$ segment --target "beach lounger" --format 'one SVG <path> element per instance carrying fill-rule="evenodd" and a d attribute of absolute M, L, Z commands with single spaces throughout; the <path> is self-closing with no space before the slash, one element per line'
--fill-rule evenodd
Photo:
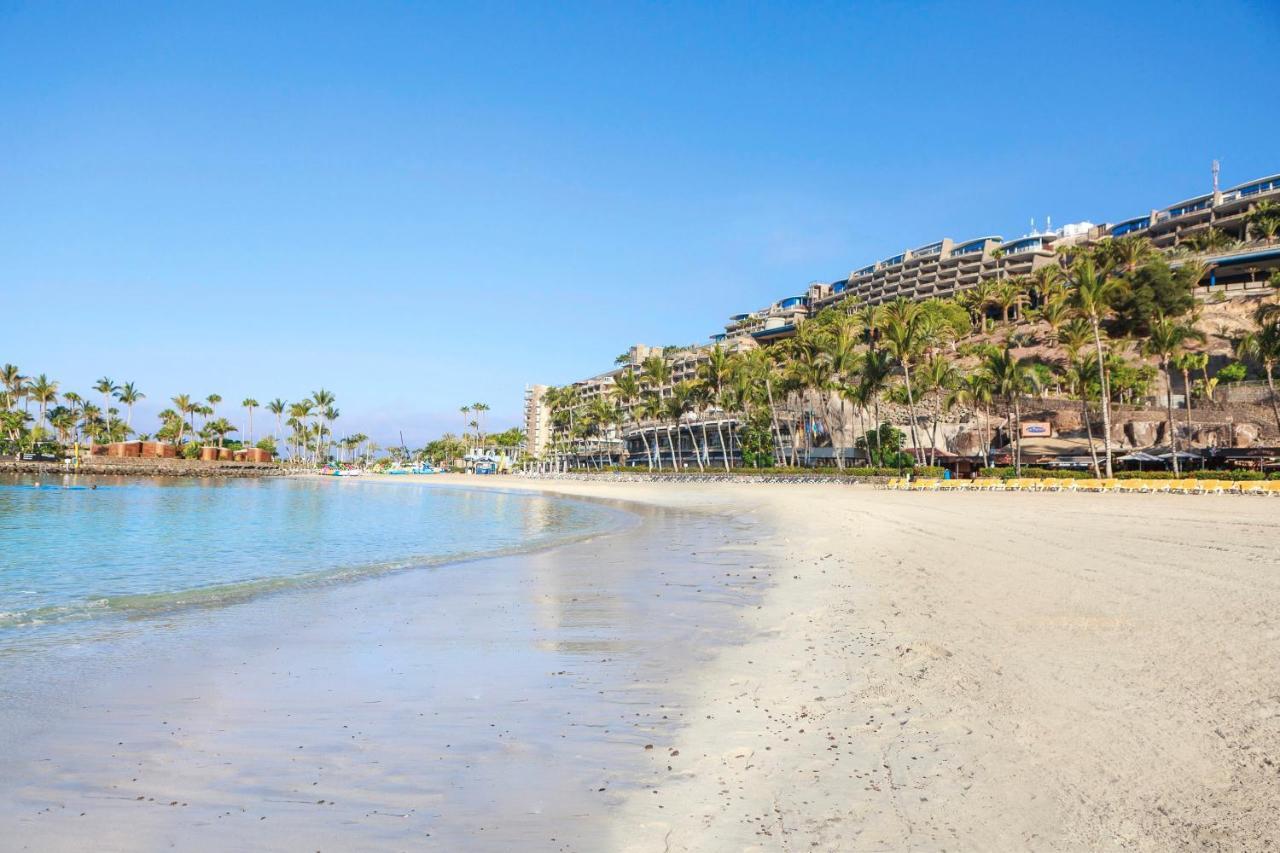
<path fill-rule="evenodd" d="M 1104 491 L 1113 492 L 1117 490 L 1119 486 L 1119 480 L 1114 478 L 1104 479 L 1101 484 L 1101 490 Z"/>
<path fill-rule="evenodd" d="M 1271 496 L 1280 496 L 1280 481 L 1268 481 L 1261 484 L 1263 488 L 1263 492 Z"/>

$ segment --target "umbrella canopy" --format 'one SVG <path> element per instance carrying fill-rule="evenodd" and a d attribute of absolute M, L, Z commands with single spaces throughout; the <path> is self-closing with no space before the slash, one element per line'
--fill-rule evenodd
<path fill-rule="evenodd" d="M 1184 451 L 1178 451 L 1176 455 L 1179 460 L 1197 460 L 1202 458 L 1200 454 Z M 1158 460 L 1163 461 L 1167 461 L 1173 458 L 1174 454 L 1170 453 L 1159 454 Z"/>
<path fill-rule="evenodd" d="M 1136 451 L 1116 458 L 1117 462 L 1125 462 L 1156 463 L 1166 461 L 1168 457 L 1167 455 L 1162 457 L 1141 451 Z"/>

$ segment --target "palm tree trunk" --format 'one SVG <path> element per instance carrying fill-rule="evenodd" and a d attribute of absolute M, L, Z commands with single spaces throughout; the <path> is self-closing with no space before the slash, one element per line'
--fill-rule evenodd
<path fill-rule="evenodd" d="M 1176 477 L 1180 474 L 1177 439 L 1175 433 L 1175 427 L 1173 410 L 1172 381 L 1167 358 L 1162 360 L 1162 367 L 1166 382 L 1167 419 L 1168 423 L 1170 448 L 1173 465 L 1173 472 Z"/>
<path fill-rule="evenodd" d="M 1100 379 L 1101 405 L 1101 410 L 1103 421 L 1103 440 L 1106 478 L 1110 479 L 1113 475 L 1111 436 L 1111 415 L 1109 385 L 1100 334 L 1099 322 L 1095 319 L 1090 319 L 1093 331 Z"/>
<path fill-rule="evenodd" d="M 1277 426 L 1277 430 L 1280 431 L 1280 401 L 1278 401 L 1273 374 L 1274 362 L 1264 362 L 1264 368 L 1270 394 L 1270 399 Z"/>
<path fill-rule="evenodd" d="M 1186 408 L 1186 414 L 1187 438 L 1189 446 L 1193 445 L 1192 401 L 1191 389 L 1189 383 L 1189 370 L 1183 370 L 1185 404 Z"/>
<path fill-rule="evenodd" d="M 777 452 L 775 456 L 775 465 L 781 463 L 784 458 L 784 449 L 782 443 L 782 438 L 775 404 L 771 389 L 771 382 L 767 375 L 765 378 L 765 384 L 770 412 L 771 422 L 777 444 Z"/>
<path fill-rule="evenodd" d="M 917 430 L 915 407 L 912 386 L 909 371 L 909 366 L 907 361 L 903 361 L 902 363 L 909 406 L 909 415 L 911 423 L 911 433 L 917 462 L 923 462 L 921 455 Z"/>
<path fill-rule="evenodd" d="M 726 472 L 730 471 L 729 452 L 726 447 L 724 435 L 722 428 L 722 421 L 718 419 L 716 423 L 716 430 L 722 457 L 723 466 Z"/>
<path fill-rule="evenodd" d="M 1020 418 L 1019 401 L 1017 395 L 1012 398 L 1012 409 L 1010 413 L 1013 425 L 1013 434 L 1015 449 L 1015 476 L 1020 477 L 1022 460 L 1021 451 L 1021 441 Z"/>
<path fill-rule="evenodd" d="M 1099 468 L 1099 463 L 1095 445 L 1090 416 L 1087 403 L 1087 390 L 1082 389 L 1081 393 L 1082 415 L 1082 419 L 1086 428 L 1088 442 L 1095 478 L 1101 479 L 1101 474 Z"/>

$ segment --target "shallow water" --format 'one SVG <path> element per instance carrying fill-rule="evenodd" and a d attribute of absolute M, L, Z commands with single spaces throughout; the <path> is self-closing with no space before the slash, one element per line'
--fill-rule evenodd
<path fill-rule="evenodd" d="M 49 626 L 63 626 L 59 638 L 79 636 L 69 624 L 119 616 L 133 617 L 184 606 L 225 603 L 296 586 L 331 583 L 379 573 L 540 546 L 606 530 L 620 523 L 619 513 L 596 504 L 490 491 L 434 488 L 396 488 L 346 479 L 335 482 L 286 478 L 247 479 L 0 478 L 0 649 L 50 637 Z"/>
<path fill-rule="evenodd" d="M 687 698 L 698 667 L 725 644 L 735 642 L 768 577 L 751 546 L 757 532 L 749 519 L 632 508 L 619 526 L 616 507 L 584 503 L 611 518 L 611 532 L 551 549 L 298 587 L 224 606 L 156 611 L 122 629 L 0 657 L 0 849 L 79 850 L 183 849 L 188 850 L 608 850 L 620 846 L 609 818 L 624 797 L 643 796 L 683 770 L 668 748 L 689 712 Z M 363 501 L 367 490 L 382 489 L 393 502 L 413 486 L 317 484 Z"/>

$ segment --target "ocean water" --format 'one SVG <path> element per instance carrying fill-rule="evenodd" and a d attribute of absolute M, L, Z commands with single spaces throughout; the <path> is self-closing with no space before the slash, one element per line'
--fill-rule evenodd
<path fill-rule="evenodd" d="M 621 511 L 589 503 L 493 491 L 386 485 L 349 479 L 324 481 L 283 478 L 232 480 L 204 479 L 41 478 L 0 476 L 0 650 L 73 636 L 108 622 L 132 621 L 181 608 L 227 604 L 291 588 L 339 583 L 374 575 L 541 547 L 605 531 L 624 523 Z"/>

